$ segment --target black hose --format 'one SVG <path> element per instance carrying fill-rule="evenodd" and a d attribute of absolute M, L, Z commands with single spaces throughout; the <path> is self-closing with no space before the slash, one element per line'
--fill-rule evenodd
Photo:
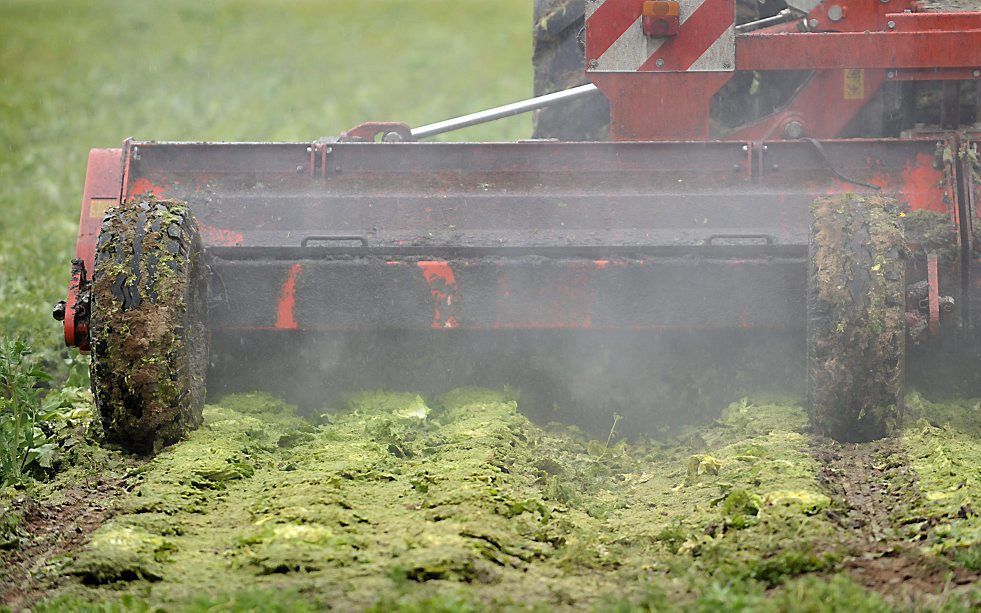
<path fill-rule="evenodd" d="M 811 143 L 815 148 L 833 174 L 840 179 L 846 182 L 865 187 L 878 191 L 880 191 L 881 187 L 865 182 L 847 177 L 835 168 L 822 144 L 817 140 L 813 138 L 802 138 L 799 139 Z"/>

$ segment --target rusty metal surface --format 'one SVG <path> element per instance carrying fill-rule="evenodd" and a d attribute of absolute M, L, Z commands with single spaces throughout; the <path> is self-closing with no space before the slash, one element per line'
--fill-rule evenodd
<path fill-rule="evenodd" d="M 935 139 L 826 141 L 820 149 L 807 142 L 408 144 L 203 144 L 132 143 L 127 152 L 125 195 L 147 193 L 187 201 L 198 220 L 224 306 L 213 314 L 212 329 L 339 331 L 386 329 L 587 329 L 802 328 L 804 312 L 804 259 L 810 202 L 827 193 L 873 190 L 840 177 L 880 186 L 909 207 L 946 211 L 941 170 L 935 169 Z"/>
<path fill-rule="evenodd" d="M 335 144 L 170 144 L 134 143 L 128 166 L 125 193 L 132 196 L 148 192 L 190 203 L 206 246 L 299 246 L 306 236 L 364 236 L 371 247 L 535 247 L 697 245 L 713 234 L 765 234 L 781 245 L 806 243 L 808 205 L 817 196 L 831 192 L 863 190 L 832 177 L 825 160 L 806 142 L 756 144 L 707 142 L 697 143 Z M 846 175 L 879 185 L 916 208 L 942 209 L 938 171 L 933 169 L 935 141 L 830 141 L 826 146 L 830 161 Z"/>
<path fill-rule="evenodd" d="M 751 257 L 705 257 L 699 254 L 606 259 L 530 256 L 494 256 L 436 259 L 341 256 L 294 260 L 273 257 L 231 260 L 215 257 L 210 266 L 225 288 L 228 308 L 213 311 L 213 330 L 266 330 L 343 331 L 453 329 L 630 329 L 643 330 L 740 328 L 804 329 L 805 250 L 774 256 L 758 248 Z"/>
<path fill-rule="evenodd" d="M 775 70 L 865 68 L 899 69 L 908 68 L 952 68 L 978 66 L 981 62 L 981 28 L 961 31 L 857 32 L 826 34 L 749 34 L 738 37 L 736 49 L 736 65 L 738 70 Z"/>

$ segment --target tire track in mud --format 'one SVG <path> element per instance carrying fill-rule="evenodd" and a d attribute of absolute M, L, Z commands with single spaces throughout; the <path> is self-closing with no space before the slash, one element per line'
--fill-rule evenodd
<path fill-rule="evenodd" d="M 953 567 L 946 558 L 926 555 L 916 545 L 940 519 L 924 512 L 915 475 L 909 464 L 907 453 L 897 439 L 884 439 L 868 443 L 841 444 L 825 438 L 815 442 L 814 455 L 821 467 L 817 478 L 835 503 L 827 514 L 840 528 L 841 542 L 847 554 L 842 567 L 858 583 L 892 597 L 898 597 L 905 604 L 913 604 L 915 597 L 947 591 L 968 590 L 981 579 L 981 573 Z"/>
<path fill-rule="evenodd" d="M 6 568 L 0 579 L 0 608 L 7 607 L 15 611 L 31 606 L 47 589 L 43 582 L 46 568 L 59 556 L 73 552 L 87 542 L 91 533 L 105 523 L 112 514 L 114 501 L 126 492 L 123 479 L 104 478 L 93 482 L 79 485 L 64 492 L 64 502 L 51 505 L 39 503 L 29 498 L 24 498 L 20 523 L 28 543 L 9 552 L 0 552 L 0 563 Z"/>

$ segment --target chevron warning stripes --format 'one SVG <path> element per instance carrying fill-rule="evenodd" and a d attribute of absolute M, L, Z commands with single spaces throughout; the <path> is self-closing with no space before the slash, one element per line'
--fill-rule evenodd
<path fill-rule="evenodd" d="M 641 24 L 641 14 L 644 0 L 586 0 L 586 52 L 587 66 L 593 71 L 627 72 L 646 71 L 733 71 L 735 56 L 735 0 L 680 0 L 681 8 L 680 12 L 681 28 L 678 36 L 667 38 L 650 38 L 644 35 Z"/>

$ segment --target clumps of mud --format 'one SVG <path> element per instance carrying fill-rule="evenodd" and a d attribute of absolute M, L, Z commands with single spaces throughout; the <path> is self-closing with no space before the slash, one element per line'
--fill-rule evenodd
<path fill-rule="evenodd" d="M 351 608 L 438 605 L 448 599 L 472 607 L 540 606 L 582 608 L 646 602 L 705 603 L 715 586 L 729 586 L 763 605 L 782 599 L 762 595 L 767 588 L 789 596 L 803 585 L 794 577 L 811 572 L 830 573 L 839 568 L 845 549 L 827 513 L 833 502 L 818 483 L 819 466 L 811 454 L 806 412 L 792 405 L 735 403 L 718 422 L 667 443 L 618 440 L 613 420 L 609 437 L 591 441 L 573 426 L 537 426 L 521 415 L 507 393 L 463 388 L 431 401 L 414 394 L 367 392 L 350 397 L 345 406 L 311 420 L 298 417 L 291 406 L 265 394 L 239 394 L 206 408 L 204 426 L 130 475 L 131 494 L 118 502 L 116 515 L 61 571 L 59 602 L 97 602 L 130 593 L 154 605 L 179 608 L 205 596 L 214 600 L 255 589 L 325 594 L 324 606 Z M 824 590 L 823 581 L 807 580 L 807 589 Z"/>
<path fill-rule="evenodd" d="M 938 212 L 923 210 L 915 210 L 906 213 L 902 219 L 906 242 L 920 254 L 924 255 L 932 252 L 936 252 L 941 261 L 950 264 L 957 260 L 958 234 L 957 227 L 947 214 Z"/>
<path fill-rule="evenodd" d="M 875 440 L 895 431 L 901 422 L 905 350 L 905 263 L 906 244 L 896 202 L 889 197 L 846 195 L 816 199 L 811 208 L 812 219 L 809 248 L 807 319 L 808 402 L 813 425 L 818 432 L 840 441 L 855 442 Z"/>

